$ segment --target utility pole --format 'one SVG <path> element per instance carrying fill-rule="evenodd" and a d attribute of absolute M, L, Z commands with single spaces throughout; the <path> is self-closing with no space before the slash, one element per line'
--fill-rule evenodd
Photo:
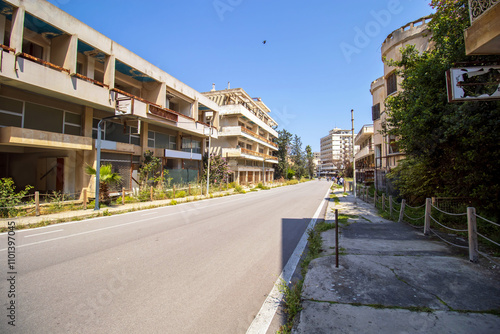
<path fill-rule="evenodd" d="M 354 141 L 354 124 L 353 109 L 351 109 L 351 114 L 352 134 L 352 147 L 353 167 L 353 185 L 354 199 L 354 203 L 356 203 L 356 168 L 355 153 L 354 146 L 355 148 Z"/>

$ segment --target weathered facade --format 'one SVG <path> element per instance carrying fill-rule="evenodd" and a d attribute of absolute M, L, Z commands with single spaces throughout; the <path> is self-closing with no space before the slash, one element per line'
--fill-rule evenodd
<path fill-rule="evenodd" d="M 374 181 L 375 163 L 374 147 L 373 142 L 374 132 L 373 125 L 372 124 L 368 125 L 364 125 L 358 133 L 355 138 L 355 146 L 358 146 L 359 148 L 355 155 L 356 167 L 356 178 L 357 182 L 370 183 Z"/>
<path fill-rule="evenodd" d="M 228 162 L 232 175 L 231 180 L 240 184 L 255 184 L 261 182 L 268 182 L 274 180 L 275 167 L 279 160 L 272 154 L 278 151 L 278 147 L 274 140 L 279 136 L 275 129 L 278 124 L 269 114 L 271 110 L 264 104 L 260 98 L 252 98 L 241 88 L 221 90 L 217 91 L 213 88 L 210 92 L 201 93 L 219 106 L 220 117 L 218 138 L 212 141 L 211 153 L 222 155 Z"/>
<path fill-rule="evenodd" d="M 102 132 L 102 163 L 113 165 L 113 170 L 121 174 L 124 188 L 130 189 L 136 185 L 138 167 L 145 152 L 149 150 L 162 159 L 164 167 L 177 179 L 196 179 L 202 167 L 201 156 L 207 137 L 205 111 L 213 111 L 216 116 L 214 125 L 218 127 L 218 105 L 180 81 L 51 4 L 42 0 L 0 0 L 0 43 L 1 47 L 0 80 L 0 177 L 12 177 L 19 188 L 30 183 L 40 192 L 59 191 L 78 195 L 84 188 L 93 188 L 93 182 L 84 170 L 85 165 L 95 166 L 96 160 L 95 140 L 97 136 L 97 125 L 101 119 L 115 115 L 117 107 L 127 109 L 128 115 L 105 122 Z M 217 136 L 216 128 L 212 133 Z"/>
<path fill-rule="evenodd" d="M 396 167 L 399 161 L 404 158 L 404 152 L 400 151 L 397 144 L 397 138 L 382 133 L 387 120 L 387 114 L 385 108 L 385 101 L 387 97 L 401 90 L 400 84 L 401 78 L 396 75 L 396 69 L 384 62 L 384 75 L 371 83 L 370 91 L 372 95 L 373 103 L 372 109 L 373 131 L 373 146 L 375 157 L 375 180 L 378 188 L 386 188 L 386 175 L 392 168 Z M 387 59 L 400 60 L 401 56 L 400 49 L 408 45 L 413 45 L 421 52 L 431 49 L 431 34 L 428 24 L 432 17 L 425 17 L 418 20 L 411 22 L 389 34 L 383 43 L 381 49 L 382 60 Z"/>
<path fill-rule="evenodd" d="M 465 32 L 465 37 L 466 55 L 500 55 L 500 1 L 496 0 L 469 0 L 469 5 L 471 25 Z"/>

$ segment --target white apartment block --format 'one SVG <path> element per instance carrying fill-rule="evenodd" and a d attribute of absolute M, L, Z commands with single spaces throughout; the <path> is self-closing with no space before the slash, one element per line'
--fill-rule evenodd
<path fill-rule="evenodd" d="M 320 139 L 320 153 L 321 163 L 318 167 L 318 172 L 320 176 L 331 176 L 335 175 L 346 167 L 348 163 L 352 162 L 353 156 L 352 134 L 351 130 L 344 130 L 337 128 L 332 129 L 334 130 L 330 130 L 328 135 Z"/>
<path fill-rule="evenodd" d="M 98 121 L 106 117 L 113 116 L 117 107 L 127 107 L 129 114 L 125 117 L 107 121 L 102 131 L 102 164 L 113 164 L 113 170 L 122 176 L 122 186 L 129 189 L 136 185 L 138 167 L 145 152 L 149 150 L 162 160 L 163 167 L 178 181 L 192 181 L 199 177 L 202 167 L 202 156 L 207 140 L 208 126 L 205 114 L 208 110 L 215 113 L 213 136 L 217 138 L 218 116 L 218 105 L 197 91 L 53 5 L 43 0 L 0 0 L 0 177 L 12 177 L 18 187 L 32 184 L 40 192 L 59 191 L 78 194 L 85 188 L 93 188 L 93 182 L 84 169 L 87 164 L 95 167 L 96 159 L 95 141 Z"/>
<path fill-rule="evenodd" d="M 221 154 L 223 158 L 227 159 L 232 175 L 231 180 L 241 184 L 255 184 L 261 182 L 265 183 L 273 180 L 275 168 L 279 160 L 272 154 L 278 151 L 278 146 L 274 143 L 278 136 L 276 129 L 278 123 L 269 115 L 271 111 L 259 98 L 252 98 L 241 88 L 221 90 L 217 91 L 214 86 L 211 92 L 201 93 L 219 105 L 220 119 L 218 129 L 218 138 L 213 141 L 212 153 Z"/>

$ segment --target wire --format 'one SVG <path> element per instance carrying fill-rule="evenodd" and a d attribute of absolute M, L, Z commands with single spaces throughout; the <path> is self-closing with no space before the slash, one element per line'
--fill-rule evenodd
<path fill-rule="evenodd" d="M 448 215 L 455 216 L 463 216 L 468 214 L 466 213 L 462 213 L 456 214 L 447 212 L 440 209 L 433 205 L 431 205 L 432 207 L 441 212 Z"/>
<path fill-rule="evenodd" d="M 464 249 L 468 249 L 469 248 L 468 246 L 464 246 L 458 245 L 448 241 L 449 240 L 446 240 L 440 236 L 435 232 L 431 229 L 429 230 L 440 239 L 445 242 L 453 246 Z"/>
<path fill-rule="evenodd" d="M 477 236 L 478 235 L 494 244 L 498 246 L 500 246 L 500 244 L 492 240 L 477 232 Z"/>
<path fill-rule="evenodd" d="M 462 230 L 456 229 L 449 227 L 446 226 L 442 224 L 434 218 L 435 217 L 430 216 L 431 219 L 438 224 L 443 227 L 450 230 L 458 232 L 468 232 L 468 230 Z"/>
<path fill-rule="evenodd" d="M 483 220 L 492 224 L 500 227 L 500 224 L 498 224 L 485 218 L 480 216 L 476 214 L 476 217 L 483 219 Z"/>

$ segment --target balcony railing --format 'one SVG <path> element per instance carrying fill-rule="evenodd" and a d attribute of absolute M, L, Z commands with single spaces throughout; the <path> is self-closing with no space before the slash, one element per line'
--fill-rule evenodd
<path fill-rule="evenodd" d="M 277 160 L 277 158 L 276 157 L 265 154 L 258 152 L 242 148 L 240 149 L 242 154 L 247 154 L 249 155 L 261 157 L 267 159 Z"/>
<path fill-rule="evenodd" d="M 245 127 L 241 127 L 242 131 L 248 134 L 265 142 L 277 148 L 278 147 L 277 144 L 276 144 L 269 140 L 249 130 Z"/>
<path fill-rule="evenodd" d="M 498 3 L 500 2 L 500 0 L 469 0 L 469 5 L 470 19 L 472 24 L 477 18 L 478 18 L 486 12 L 492 7 Z"/>
<path fill-rule="evenodd" d="M 16 56 L 30 60 L 50 68 L 63 72 L 70 74 L 70 70 L 57 65 L 46 61 L 42 59 L 38 58 L 26 53 L 20 53 Z"/>

